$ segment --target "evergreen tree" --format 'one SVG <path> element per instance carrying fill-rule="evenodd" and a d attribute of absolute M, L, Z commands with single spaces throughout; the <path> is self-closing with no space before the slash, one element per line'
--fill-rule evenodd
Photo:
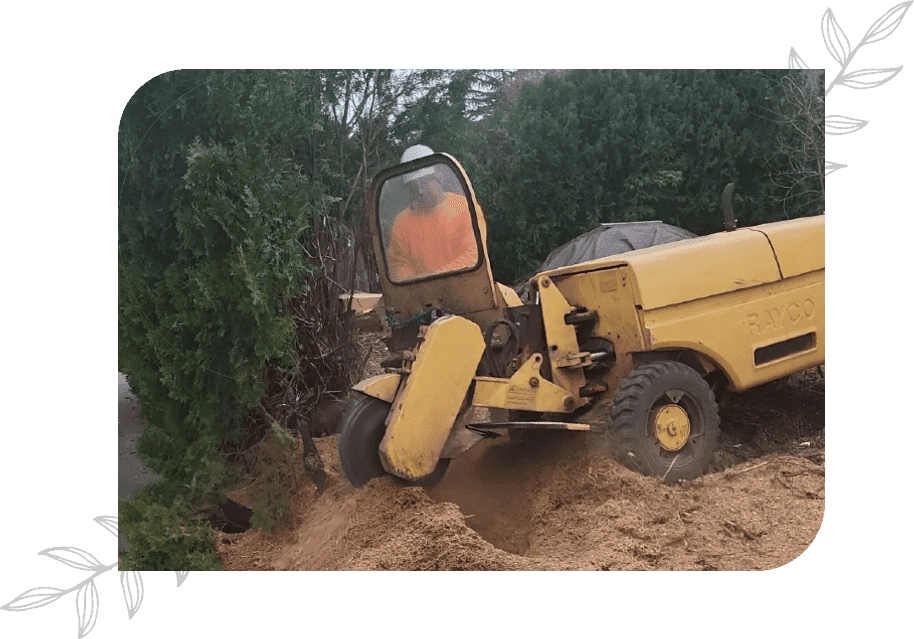
<path fill-rule="evenodd" d="M 817 213 L 796 203 L 785 210 L 775 204 L 781 193 L 771 174 L 784 159 L 775 144 L 781 125 L 771 112 L 782 104 L 783 89 L 779 72 L 735 71 L 662 71 L 574 70 L 536 75 L 489 117 L 473 126 L 465 142 L 466 163 L 488 217 L 495 275 L 509 282 L 529 275 L 552 249 L 601 223 L 653 219 L 681 226 L 701 235 L 722 229 L 721 194 L 727 183 L 736 182 L 735 208 L 742 225 Z"/>

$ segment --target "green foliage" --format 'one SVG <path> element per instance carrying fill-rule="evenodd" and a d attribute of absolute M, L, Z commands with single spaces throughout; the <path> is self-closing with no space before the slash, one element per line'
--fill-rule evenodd
<path fill-rule="evenodd" d="M 300 464 L 296 463 L 295 450 L 295 441 L 290 431 L 274 422 L 256 452 L 255 480 L 248 490 L 253 512 L 251 522 L 252 527 L 262 528 L 269 532 L 284 521 L 289 512 L 290 501 L 302 472 Z"/>
<path fill-rule="evenodd" d="M 552 249 L 603 222 L 657 219 L 703 234 L 722 230 L 720 197 L 727 182 L 737 183 L 734 205 L 741 225 L 818 213 L 796 201 L 790 207 L 781 207 L 782 192 L 771 176 L 786 161 L 776 143 L 782 123 L 777 114 L 784 106 L 782 72 L 677 70 L 673 71 L 575 70 L 551 73 L 524 85 L 513 102 L 457 139 L 462 148 L 451 152 L 466 164 L 488 219 L 493 268 L 498 279 L 511 282 L 530 274 Z"/>
<path fill-rule="evenodd" d="M 263 176 L 256 148 L 195 143 L 189 147 L 189 165 L 173 216 L 178 238 L 170 262 L 158 273 L 142 272 L 135 263 L 123 263 L 121 359 L 130 363 L 130 382 L 151 422 L 138 447 L 152 471 L 189 483 L 194 470 L 215 454 L 219 440 L 237 438 L 246 412 L 261 402 L 263 365 L 268 359 L 289 360 L 295 327 L 293 319 L 277 312 L 277 300 L 300 294 L 307 269 L 296 241 L 305 230 L 308 204 L 303 195 L 308 191 L 296 175 Z"/>
<path fill-rule="evenodd" d="M 623 183 L 624 187 L 633 194 L 633 198 L 630 209 L 621 216 L 621 221 L 634 221 L 651 219 L 657 216 L 656 206 L 665 198 L 672 196 L 683 181 L 683 171 L 661 170 L 650 173 L 631 175 Z"/>
<path fill-rule="evenodd" d="M 129 549 L 121 555 L 121 570 L 222 570 L 221 562 L 215 552 L 215 535 L 212 529 L 194 513 L 185 500 L 167 498 L 156 484 L 142 488 L 131 499 L 119 501 L 118 529 L 128 537 Z"/>
<path fill-rule="evenodd" d="M 210 139 L 219 139 L 225 136 L 224 125 L 210 113 L 203 98 L 206 93 L 205 83 L 209 75 L 207 71 L 182 71 L 163 74 L 154 78 L 138 89 L 124 109 L 118 133 L 119 149 L 118 180 L 120 205 L 130 203 L 140 211 L 147 210 L 155 211 L 169 207 L 175 189 L 186 169 L 185 148 L 195 134 Z M 170 248 L 174 238 L 173 232 L 161 218 L 147 214 L 137 221 L 145 233 L 147 240 L 143 257 L 153 261 L 157 253 Z"/>
<path fill-rule="evenodd" d="M 141 132 L 149 118 L 133 120 L 126 115 L 145 111 L 132 103 L 124 113 L 122 140 L 144 139 L 125 168 L 119 218 L 119 361 L 140 401 L 148 426 L 138 442 L 138 453 L 151 470 L 179 484 L 209 486 L 216 490 L 233 476 L 221 455 L 225 444 L 243 440 L 249 412 L 260 403 L 263 392 L 263 371 L 266 361 L 292 362 L 295 320 L 283 312 L 279 301 L 302 294 L 310 265 L 301 249 L 301 241 L 322 201 L 313 194 L 309 181 L 277 149 L 282 133 L 296 130 L 290 121 L 302 127 L 294 112 L 282 110 L 277 77 L 240 74 L 217 75 L 184 96 L 184 109 L 172 105 L 156 115 L 150 130 Z M 145 110 L 165 104 L 176 83 L 168 74 L 137 93 L 145 97 Z M 210 118 L 219 126 L 179 128 L 174 122 L 203 122 Z M 202 131 L 216 135 L 204 142 Z M 133 147 L 124 142 L 122 156 Z"/>
<path fill-rule="evenodd" d="M 264 406 L 283 422 L 300 416 L 326 392 L 344 389 L 355 354 L 338 319 L 337 296 L 353 271 L 337 267 L 357 251 L 367 256 L 361 211 L 368 180 L 377 169 L 394 161 L 402 148 L 388 137 L 390 126 L 402 104 L 421 97 L 423 73 L 399 74 L 384 70 L 297 70 L 293 71 L 175 71 L 152 79 L 140 88 L 125 108 L 119 131 L 119 365 L 139 399 L 147 426 L 137 445 L 143 462 L 189 499 L 218 501 L 225 486 L 239 479 L 238 453 L 251 448 L 265 433 L 258 411 Z M 327 255 L 333 268 L 315 267 Z"/>

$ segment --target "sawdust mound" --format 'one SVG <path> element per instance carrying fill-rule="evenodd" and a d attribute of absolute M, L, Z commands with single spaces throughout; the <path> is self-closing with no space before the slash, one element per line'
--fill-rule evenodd
<path fill-rule="evenodd" d="M 754 570 L 776 568 L 798 557 L 815 538 L 824 513 L 824 470 L 821 465 L 799 455 L 774 455 L 676 486 L 634 473 L 595 451 L 587 438 L 548 439 L 522 444 L 497 440 L 481 444 L 454 462 L 441 484 L 433 489 L 405 486 L 387 478 L 376 479 L 358 491 L 342 479 L 334 436 L 316 442 L 329 474 L 329 488 L 321 495 L 304 478 L 295 499 L 293 520 L 283 529 L 270 534 L 254 530 L 234 535 L 220 534 L 217 547 L 227 570 Z"/>
<path fill-rule="evenodd" d="M 317 445 L 329 476 L 328 489 L 321 495 L 304 478 L 294 504 L 295 520 L 283 530 L 270 534 L 255 530 L 240 534 L 219 534 L 218 549 L 226 569 L 245 570 L 498 570 L 521 568 L 518 559 L 494 547 L 465 525 L 465 517 L 454 503 L 435 503 L 424 488 L 403 485 L 389 478 L 377 478 L 361 489 L 352 488 L 342 476 L 336 449 L 337 437 L 318 439 Z"/>
<path fill-rule="evenodd" d="M 765 570 L 785 565 L 803 553 L 815 538 L 825 513 L 825 374 L 822 368 L 804 372 L 787 385 L 771 385 L 740 396 L 721 410 L 722 437 L 709 475 L 678 485 L 665 485 L 659 478 L 641 476 L 610 459 L 598 438 L 584 433 L 540 433 L 524 442 L 500 438 L 481 443 L 454 461 L 439 485 L 431 489 L 406 486 L 388 478 L 378 478 L 359 490 L 344 480 L 339 464 L 336 435 L 315 440 L 329 478 L 326 490 L 319 494 L 307 474 L 300 473 L 288 523 L 270 534 L 257 529 L 238 534 L 217 533 L 217 549 L 226 570 Z M 365 375 L 378 374 L 384 349 L 378 334 L 361 334 L 360 346 L 368 358 Z"/>
<path fill-rule="evenodd" d="M 578 440 L 542 441 L 534 445 L 492 444 L 489 449 L 453 468 L 431 495 L 458 503 L 462 512 L 478 514 L 466 523 L 495 545 L 522 556 L 524 569 L 613 570 L 738 570 L 774 568 L 792 561 L 809 546 L 818 531 L 824 512 L 824 468 L 800 455 L 777 455 L 750 462 L 673 487 L 654 477 L 645 477 L 620 466 L 584 436 Z"/>

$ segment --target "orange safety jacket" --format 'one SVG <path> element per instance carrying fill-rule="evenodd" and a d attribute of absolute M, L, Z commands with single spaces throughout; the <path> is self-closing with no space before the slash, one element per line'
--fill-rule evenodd
<path fill-rule="evenodd" d="M 388 249 L 388 257 L 391 279 L 397 282 L 435 273 L 455 270 L 476 265 L 478 258 L 477 245 L 466 200 L 461 196 L 448 192 L 443 202 L 430 212 L 415 211 L 411 206 L 400 212 L 395 220 L 391 233 Z"/>

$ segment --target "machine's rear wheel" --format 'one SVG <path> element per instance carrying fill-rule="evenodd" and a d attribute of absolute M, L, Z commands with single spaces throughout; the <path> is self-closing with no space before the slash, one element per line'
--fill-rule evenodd
<path fill-rule="evenodd" d="M 611 414 L 611 424 L 608 432 L 614 453 L 621 462 L 630 468 L 647 475 L 659 475 L 670 481 L 695 478 L 705 472 L 717 447 L 719 432 L 719 417 L 717 403 L 708 384 L 697 371 L 680 362 L 662 361 L 644 365 L 632 371 L 615 392 Z"/>
<path fill-rule="evenodd" d="M 378 449 L 385 432 L 385 420 L 390 409 L 390 404 L 379 399 L 356 392 L 340 423 L 338 445 L 341 467 L 346 478 L 353 486 L 361 487 L 373 478 L 388 475 L 381 462 Z M 431 487 L 438 483 L 448 468 L 450 459 L 441 458 L 432 474 L 415 481 L 397 480 L 408 484 Z"/>

